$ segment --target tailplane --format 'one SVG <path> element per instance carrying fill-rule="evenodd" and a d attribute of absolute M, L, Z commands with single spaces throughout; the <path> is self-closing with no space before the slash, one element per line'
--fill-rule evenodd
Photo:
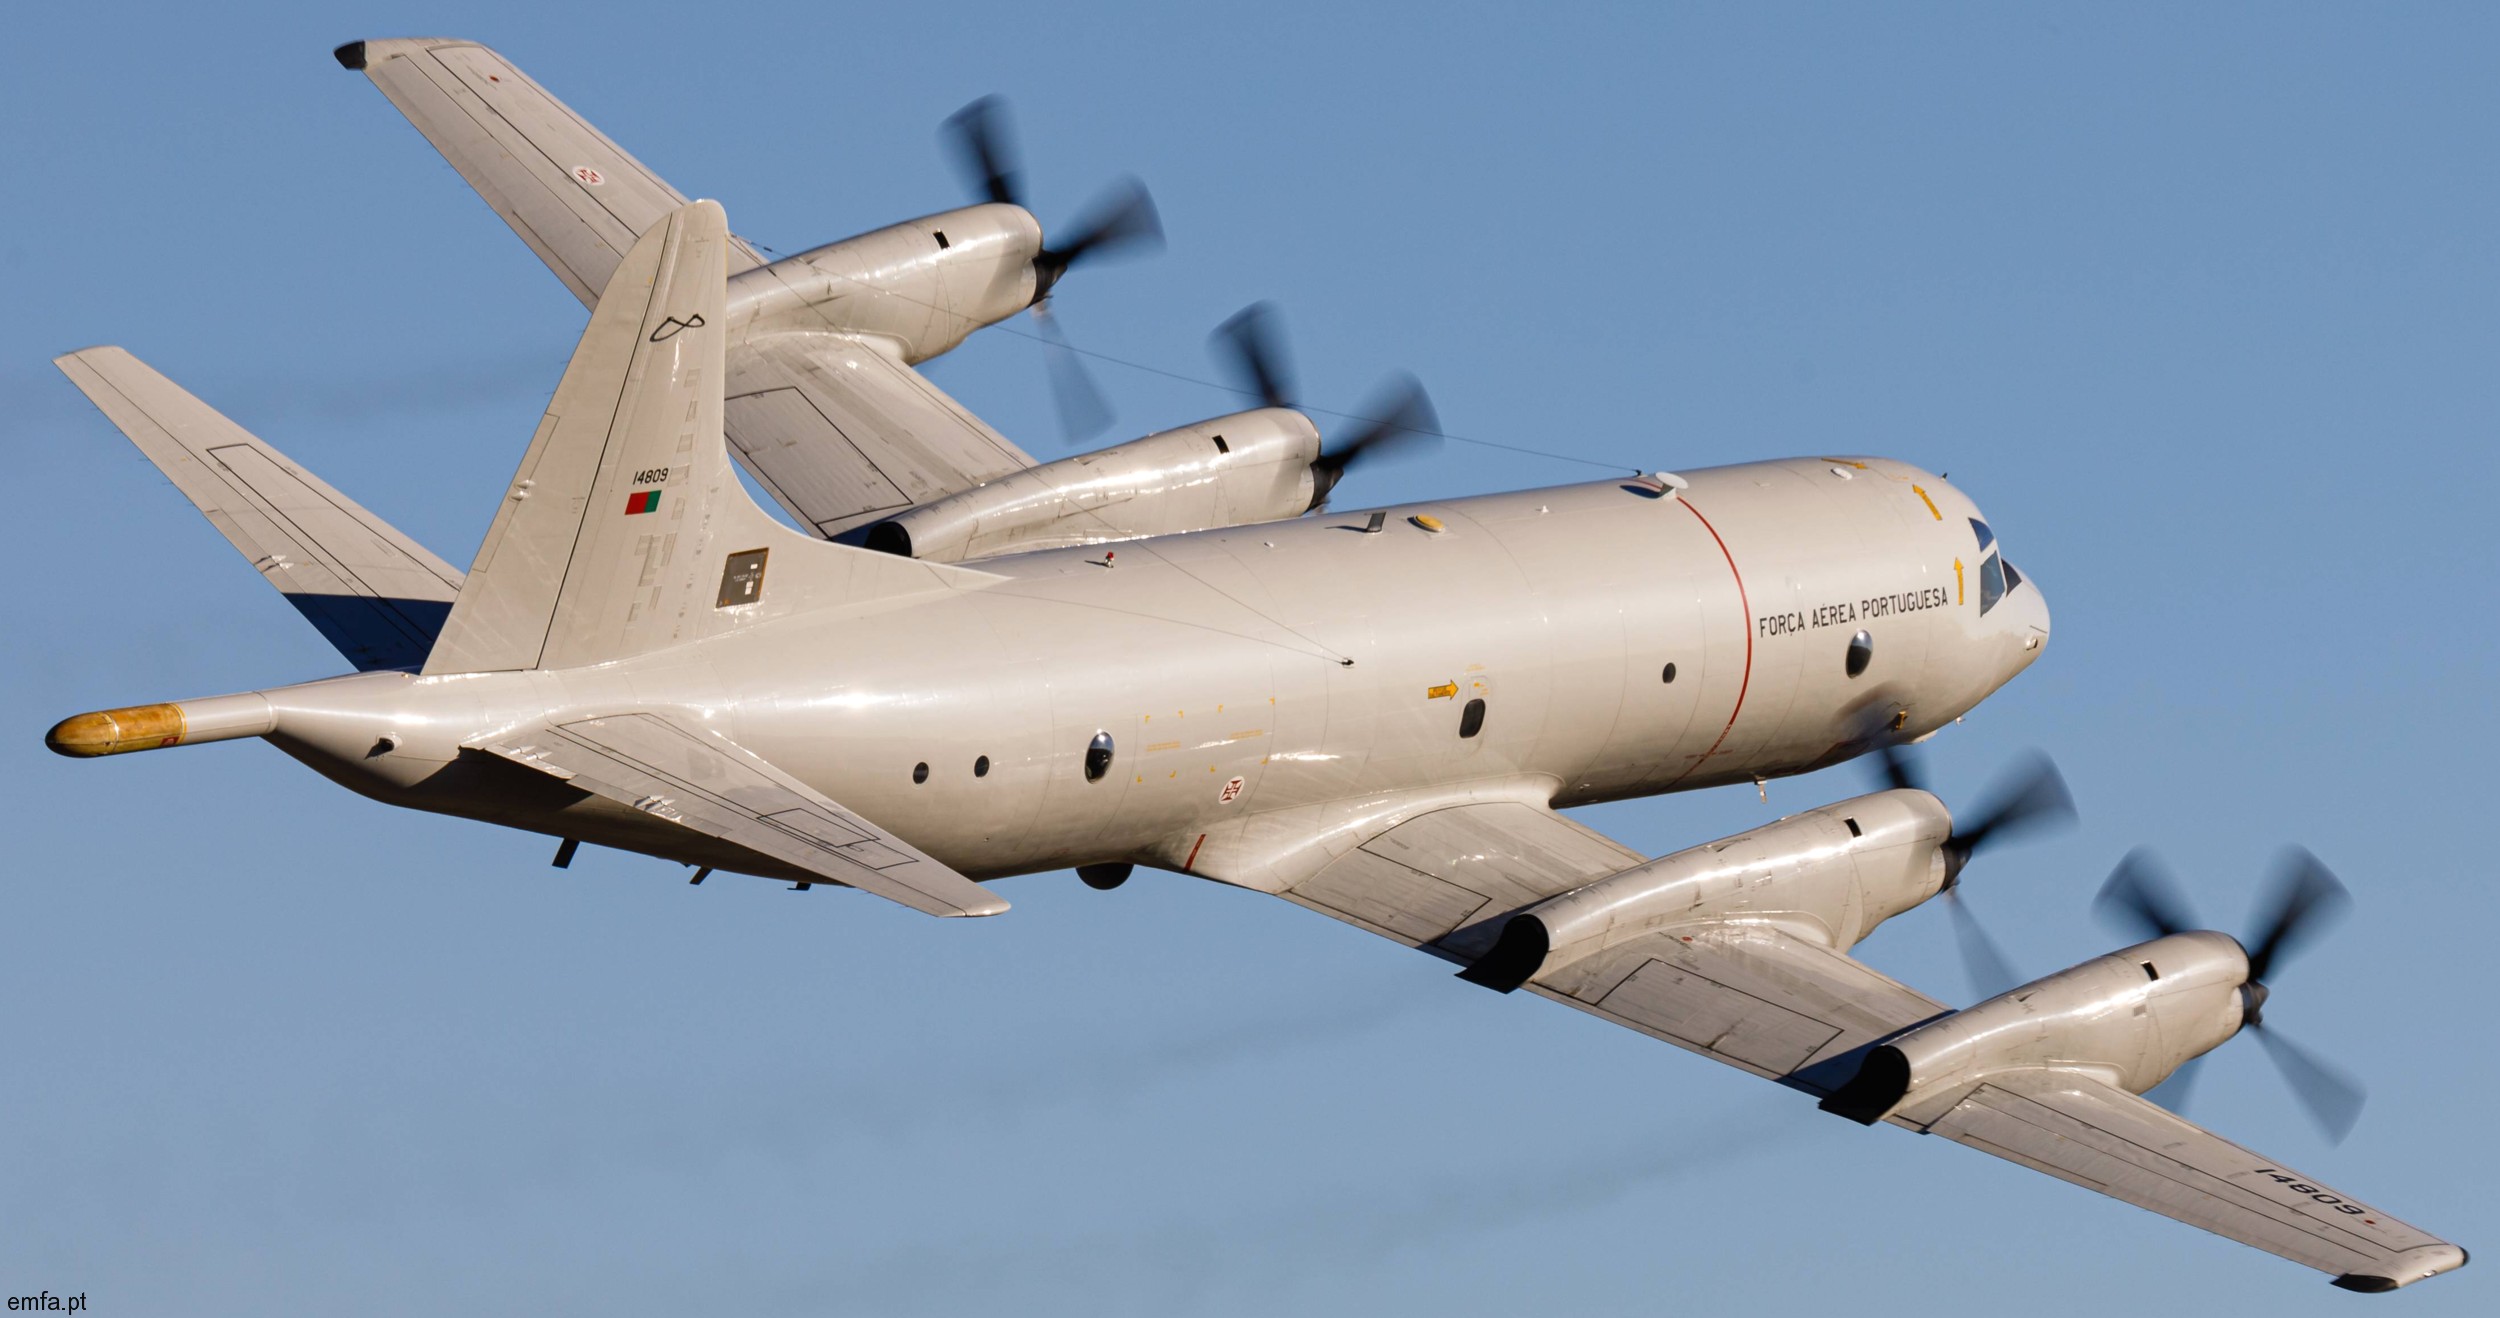
<path fill-rule="evenodd" d="M 425 660 L 462 584 L 459 571 L 119 347 L 86 348 L 55 359 L 55 364 L 285 597 L 359 670 L 413 667 Z"/>
<path fill-rule="evenodd" d="M 427 674 L 574 667 L 616 660 L 695 641 L 795 610 L 991 582 L 989 574 L 925 564 L 819 541 L 790 530 L 758 508 L 734 473 L 723 437 L 726 264 L 732 245 L 720 205 L 700 200 L 670 212 L 647 230 L 617 266 L 511 484 L 424 670 Z"/>

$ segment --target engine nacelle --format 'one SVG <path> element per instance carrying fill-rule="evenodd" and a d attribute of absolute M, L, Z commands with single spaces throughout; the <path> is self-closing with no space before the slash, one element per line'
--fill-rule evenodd
<path fill-rule="evenodd" d="M 1312 463 L 1321 450 L 1317 429 L 1302 413 L 1270 407 L 1221 417 L 1035 467 L 923 504 L 868 528 L 866 546 L 919 559 L 944 562 L 1277 520 L 1304 513 L 1313 501 Z"/>
<path fill-rule="evenodd" d="M 918 363 L 957 347 L 972 331 L 1010 317 L 1033 303 L 1038 287 L 1033 263 L 1044 242 L 1038 222 L 1021 207 L 993 202 L 920 218 L 819 247 L 737 275 L 729 280 L 728 307 L 732 330 L 775 332 L 795 330 L 877 334 L 899 342 L 905 362 Z"/>
<path fill-rule="evenodd" d="M 1868 1124 L 1893 1115 L 1923 1127 L 1932 1125 L 1988 1078 L 2013 1071 L 2072 1070 L 2128 1092 L 2142 1094 L 2189 1061 L 2229 1039 L 2242 1026 L 2249 959 L 2230 936 L 2201 930 L 2169 935 L 2085 962 L 1910 1031 L 1868 1052 L 1855 1078 L 1821 1102 L 1824 1109 Z"/>
<path fill-rule="evenodd" d="M 1540 976 L 1552 976 L 1619 943 L 1679 924 L 1739 919 L 1772 923 L 1836 950 L 1846 950 L 1884 921 L 1939 894 L 1948 880 L 1943 848 L 1952 828 L 1950 813 L 1936 797 L 1918 789 L 1896 789 L 1844 801 L 1779 820 L 1752 832 L 1681 851 L 1582 886 L 1522 910 L 1508 919 L 1494 945 L 1460 975 L 1506 993 Z"/>

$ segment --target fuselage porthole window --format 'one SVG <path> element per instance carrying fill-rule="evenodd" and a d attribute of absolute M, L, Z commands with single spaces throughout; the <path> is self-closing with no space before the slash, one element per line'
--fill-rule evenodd
<path fill-rule="evenodd" d="M 2007 589 L 2006 575 L 1999 555 L 1991 553 L 1983 560 L 1980 570 L 1980 613 L 1983 617 L 2002 599 Z"/>
<path fill-rule="evenodd" d="M 1098 731 L 1092 738 L 1084 758 L 1084 777 L 1089 782 L 1098 782 L 1106 776 L 1112 764 L 1115 752 L 1114 741 L 1107 731 Z"/>
<path fill-rule="evenodd" d="M 1873 648 L 1871 634 L 1863 629 L 1854 634 L 1846 650 L 1844 665 L 1846 676 L 1853 679 L 1862 675 L 1871 663 Z"/>
<path fill-rule="evenodd" d="M 1468 701 L 1464 707 L 1459 732 L 1461 739 L 1470 739 L 1475 737 L 1482 731 L 1486 710 L 1486 702 L 1480 697 Z"/>

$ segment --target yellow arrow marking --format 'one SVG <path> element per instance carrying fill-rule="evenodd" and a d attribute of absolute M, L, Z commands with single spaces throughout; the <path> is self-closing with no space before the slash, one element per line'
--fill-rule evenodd
<path fill-rule="evenodd" d="M 1912 487 L 1929 509 L 1935 520 L 1942 521 L 1941 514 L 1931 498 L 1922 486 L 1914 484 Z"/>
<path fill-rule="evenodd" d="M 1964 601 L 1964 565 L 1958 557 L 1954 560 L 1954 568 L 1956 575 L 1956 599 L 1957 607 Z"/>

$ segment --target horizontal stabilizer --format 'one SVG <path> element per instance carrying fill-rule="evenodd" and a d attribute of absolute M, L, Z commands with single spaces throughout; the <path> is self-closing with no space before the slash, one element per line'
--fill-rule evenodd
<path fill-rule="evenodd" d="M 815 874 L 938 916 L 985 916 L 1005 912 L 1009 903 L 902 840 L 817 793 L 767 762 L 717 734 L 687 728 L 656 714 L 630 713 L 499 735 L 476 748 L 565 780 L 573 786 Z"/>
<path fill-rule="evenodd" d="M 359 670 L 410 667 L 423 663 L 460 589 L 463 574 L 119 347 L 88 348 L 55 359 L 55 364 L 202 512 L 213 525 Z"/>

